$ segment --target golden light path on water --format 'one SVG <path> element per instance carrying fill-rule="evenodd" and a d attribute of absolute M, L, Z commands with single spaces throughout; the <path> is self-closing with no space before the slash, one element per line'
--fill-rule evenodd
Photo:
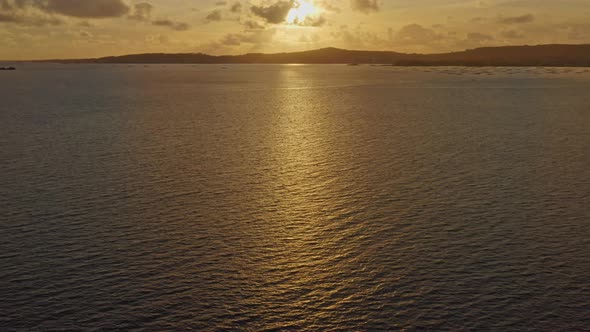
<path fill-rule="evenodd" d="M 352 146 L 346 136 L 356 131 L 352 122 L 346 124 L 336 121 L 338 110 L 334 105 L 326 102 L 321 89 L 276 89 L 273 98 L 276 107 L 272 114 L 272 133 L 264 139 L 268 144 L 263 189 L 269 191 L 264 195 L 258 195 L 257 206 L 273 207 L 272 209 L 258 210 L 258 217 L 265 222 L 262 250 L 267 252 L 268 261 L 257 264 L 255 269 L 248 268 L 249 277 L 260 280 L 264 294 L 274 294 L 274 299 L 288 299 L 282 303 L 264 307 L 260 314 L 272 313 L 278 321 L 274 328 L 291 328 L 299 326 L 320 326 L 323 321 L 347 322 L 350 312 L 383 286 L 372 279 L 377 271 L 366 268 L 375 252 L 370 249 L 362 249 L 362 239 L 367 238 L 356 226 L 366 213 L 365 207 L 371 206 L 371 196 L 366 194 L 368 187 L 355 185 L 362 176 L 359 172 L 359 160 L 363 159 L 362 153 Z M 310 77 L 294 66 L 285 66 L 275 74 L 278 87 L 311 86 L 319 84 L 317 78 Z M 396 243 L 402 238 L 393 236 L 382 243 Z M 288 319 L 294 315 L 301 320 Z"/>

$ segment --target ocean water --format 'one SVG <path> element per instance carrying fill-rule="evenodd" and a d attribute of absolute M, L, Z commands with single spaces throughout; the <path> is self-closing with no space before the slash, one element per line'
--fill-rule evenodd
<path fill-rule="evenodd" d="M 108 330 L 178 331 L 581 331 L 590 329 L 590 68 L 403 68 L 370 66 L 196 65 L 24 65 L 13 72 L 0 72 L 0 331 Z"/>

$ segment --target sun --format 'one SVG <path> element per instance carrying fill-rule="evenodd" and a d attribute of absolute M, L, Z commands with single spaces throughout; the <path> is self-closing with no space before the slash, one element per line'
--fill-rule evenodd
<path fill-rule="evenodd" d="M 296 24 L 304 22 L 307 18 L 315 15 L 319 13 L 319 10 L 311 3 L 307 1 L 301 0 L 296 0 L 293 8 L 289 12 L 287 16 L 286 22 L 290 24 Z"/>

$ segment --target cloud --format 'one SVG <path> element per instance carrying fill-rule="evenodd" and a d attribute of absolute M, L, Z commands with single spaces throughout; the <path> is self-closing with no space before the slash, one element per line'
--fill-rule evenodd
<path fill-rule="evenodd" d="M 133 20 L 147 22 L 155 26 L 166 27 L 178 31 L 184 31 L 190 28 L 189 24 L 166 19 L 162 19 L 152 20 L 152 15 L 155 7 L 151 4 L 147 2 L 141 2 L 134 4 L 132 8 L 128 7 L 122 0 L 0 0 L 0 23 L 10 23 L 31 26 L 36 26 L 59 25 L 65 23 L 59 18 L 62 16 L 91 19 L 112 18 L 122 17 L 128 14 L 127 18 Z M 86 20 L 80 23 L 90 27 L 90 25 Z"/>
<path fill-rule="evenodd" d="M 27 4 L 27 2 L 26 1 L 18 0 L 9 1 L 11 0 L 0 0 L 0 10 L 5 11 L 11 11 L 24 8 Z"/>
<path fill-rule="evenodd" d="M 488 19 L 484 17 L 475 17 L 470 20 L 471 23 L 484 23 L 488 21 Z"/>
<path fill-rule="evenodd" d="M 91 33 L 87 31 L 83 30 L 79 32 L 79 36 L 86 39 L 89 39 L 93 37 L 92 33 Z"/>
<path fill-rule="evenodd" d="M 26 26 L 34 26 L 38 27 L 43 26 L 55 26 L 62 25 L 64 22 L 58 18 L 41 16 L 27 16 L 14 12 L 0 13 L 0 23 L 4 23 L 15 24 Z"/>
<path fill-rule="evenodd" d="M 210 22 L 215 21 L 221 21 L 222 19 L 222 15 L 220 10 L 215 10 L 206 16 L 206 20 Z"/>
<path fill-rule="evenodd" d="M 279 24 L 284 22 L 289 12 L 295 5 L 295 0 L 281 0 L 270 6 L 251 6 L 251 10 L 253 14 L 263 19 L 268 23 L 275 24 Z"/>
<path fill-rule="evenodd" d="M 146 2 L 141 2 L 143 3 L 138 3 L 134 5 L 133 14 L 129 16 L 129 19 L 139 20 L 142 21 L 149 20 L 151 17 L 152 12 L 154 8 L 155 7 L 151 4 Z"/>
<path fill-rule="evenodd" d="M 308 16 L 303 19 L 303 20 L 296 19 L 290 24 L 299 25 L 297 26 L 317 27 L 324 26 L 327 21 L 325 17 L 321 15 L 319 16 Z"/>
<path fill-rule="evenodd" d="M 426 28 L 418 24 L 412 24 L 402 27 L 395 35 L 395 39 L 397 43 L 407 45 L 426 45 L 441 40 L 443 37 L 434 30 L 432 29 Z"/>
<path fill-rule="evenodd" d="M 242 8 L 242 4 L 240 2 L 236 2 L 230 7 L 230 11 L 233 13 L 238 13 L 240 12 Z"/>
<path fill-rule="evenodd" d="M 492 36 L 485 34 L 477 32 L 472 32 L 467 34 L 466 40 L 469 42 L 476 44 L 481 44 L 487 41 L 491 41 L 495 39 Z"/>
<path fill-rule="evenodd" d="M 67 16 L 85 18 L 97 18 L 120 17 L 126 15 L 130 9 L 122 0 L 93 0 L 89 1 L 71 0 L 35 0 L 31 1 L 23 0 L 18 0 L 14 2 L 22 4 L 31 2 L 36 7 L 46 12 Z"/>
<path fill-rule="evenodd" d="M 170 41 L 169 37 L 164 35 L 158 34 L 154 35 L 150 35 L 146 37 L 146 42 L 150 43 L 151 44 L 168 44 L 171 42 Z"/>
<path fill-rule="evenodd" d="M 248 30 L 257 30 L 264 29 L 265 27 L 265 26 L 255 21 L 249 20 L 242 23 Z"/>
<path fill-rule="evenodd" d="M 490 46 L 490 42 L 495 41 L 494 37 L 490 35 L 478 32 L 471 32 L 466 34 L 464 38 L 455 40 L 453 46 L 457 49 L 467 49 L 481 47 L 486 46 Z"/>
<path fill-rule="evenodd" d="M 318 27 L 323 26 L 327 21 L 324 16 L 318 16 L 316 17 L 308 16 L 302 21 L 297 21 L 294 23 L 301 26 Z"/>
<path fill-rule="evenodd" d="M 253 32 L 245 33 L 233 33 L 225 35 L 221 40 L 221 44 L 225 46 L 238 46 L 242 44 L 242 43 L 255 44 L 257 45 L 271 42 L 273 38 L 276 31 L 275 29 L 271 29 L 267 30 L 262 30 Z"/>
<path fill-rule="evenodd" d="M 152 15 L 155 7 L 151 4 L 146 2 L 141 2 L 135 4 L 133 8 L 132 14 L 127 17 L 130 19 L 145 22 L 154 26 L 165 27 L 178 31 L 184 31 L 190 28 L 189 24 L 182 22 L 177 22 L 172 20 L 166 19 L 158 19 L 152 20 Z"/>
<path fill-rule="evenodd" d="M 25 26 L 52 26 L 63 25 L 65 22 L 60 16 L 95 19 L 123 16 L 129 12 L 129 7 L 121 0 L 99 0 L 87 1 L 65 0 L 0 0 L 0 23 L 15 24 Z"/>
<path fill-rule="evenodd" d="M 251 10 L 254 15 L 263 19 L 266 23 L 273 24 L 280 24 L 285 22 L 291 9 L 295 8 L 299 5 L 296 0 L 281 0 L 269 6 L 252 6 Z M 312 27 L 319 27 L 324 25 L 327 21 L 323 15 L 318 15 L 314 16 L 306 16 L 303 20 L 297 19 L 293 21 L 289 21 L 289 24 Z"/>
<path fill-rule="evenodd" d="M 351 28 L 343 24 L 338 31 L 331 32 L 331 35 L 336 41 L 339 46 L 346 48 L 364 49 L 387 48 L 391 47 L 391 39 L 389 35 L 385 38 L 374 32 L 365 30 L 361 25 Z"/>
<path fill-rule="evenodd" d="M 23 0 L 15 0 L 11 1 L 7 0 L 0 0 L 0 23 L 21 25 L 26 26 L 56 26 L 65 23 L 60 19 L 37 10 L 31 11 L 26 10 L 30 7 L 30 2 Z"/>
<path fill-rule="evenodd" d="M 565 33 L 568 39 L 577 42 L 582 42 L 589 43 L 590 39 L 588 35 L 588 31 L 590 31 L 590 24 L 586 23 L 566 23 L 557 25 L 558 30 Z"/>
<path fill-rule="evenodd" d="M 535 19 L 534 15 L 530 14 L 525 14 L 527 15 L 508 17 L 500 17 L 497 21 L 498 23 L 503 24 L 521 24 L 533 22 Z"/>
<path fill-rule="evenodd" d="M 166 19 L 160 19 L 162 20 L 158 20 L 152 21 L 152 25 L 156 26 L 167 27 L 174 30 L 179 31 L 185 31 L 189 29 L 190 25 L 186 23 L 182 22 L 177 22 Z"/>
<path fill-rule="evenodd" d="M 338 6 L 334 5 L 332 1 L 328 0 L 319 0 L 321 1 L 317 1 L 317 5 L 322 8 L 328 11 L 339 13 L 341 12 L 341 10 Z"/>
<path fill-rule="evenodd" d="M 521 32 L 514 30 L 505 30 L 501 32 L 501 36 L 504 38 L 509 39 L 520 39 L 524 38 L 524 36 Z"/>
<path fill-rule="evenodd" d="M 237 49 L 239 53 L 243 53 L 242 47 L 252 51 L 257 51 L 263 46 L 272 42 L 277 29 L 268 29 L 266 30 L 259 30 L 240 33 L 230 33 L 225 35 L 219 40 L 201 44 L 197 46 L 200 52 L 204 52 L 208 54 L 230 54 L 236 52 Z"/>
<path fill-rule="evenodd" d="M 13 13 L 11 13 L 3 14 L 5 13 L 0 13 L 0 22 L 9 23 L 17 23 L 22 19 Z"/>
<path fill-rule="evenodd" d="M 351 6 L 353 10 L 361 12 L 368 14 L 372 12 L 377 12 L 380 10 L 380 6 L 378 0 L 351 0 Z"/>

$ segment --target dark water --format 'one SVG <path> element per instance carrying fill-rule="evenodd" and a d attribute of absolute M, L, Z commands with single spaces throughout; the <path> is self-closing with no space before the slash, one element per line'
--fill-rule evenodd
<path fill-rule="evenodd" d="M 590 329 L 590 69 L 522 68 L 475 68 L 401 69 L 389 67 L 297 66 L 81 66 L 26 65 L 13 72 L 0 73 L 0 331 L 102 330 L 183 331 L 251 330 L 336 331 L 422 330 L 483 331 L 578 331 Z"/>

